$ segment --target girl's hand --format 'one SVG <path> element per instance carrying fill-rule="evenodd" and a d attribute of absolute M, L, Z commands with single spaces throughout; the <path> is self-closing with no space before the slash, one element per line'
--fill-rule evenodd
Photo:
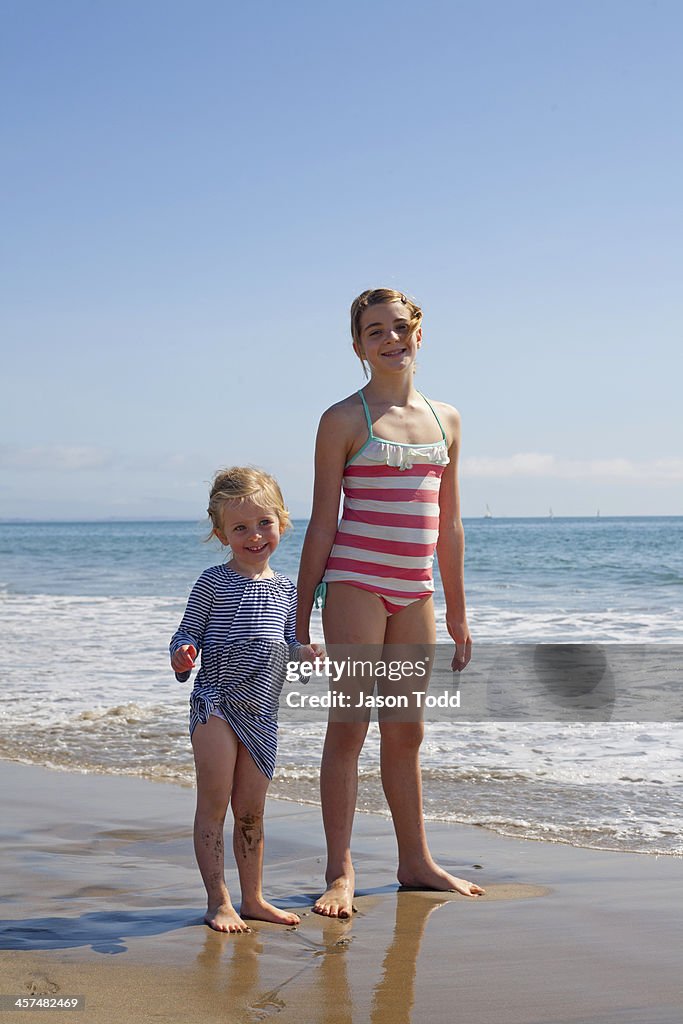
<path fill-rule="evenodd" d="M 326 657 L 326 651 L 324 645 L 316 643 L 303 645 L 299 649 L 299 662 L 315 662 Z"/>
<path fill-rule="evenodd" d="M 471 660 L 472 646 L 472 642 L 467 621 L 463 619 L 459 620 L 450 619 L 447 617 L 447 626 L 449 634 L 455 642 L 456 646 L 456 650 L 451 665 L 453 671 L 462 671 Z"/>
<path fill-rule="evenodd" d="M 175 651 L 171 659 L 171 666 L 176 673 L 190 672 L 194 666 L 197 655 L 197 649 L 192 645 L 184 645 Z"/>

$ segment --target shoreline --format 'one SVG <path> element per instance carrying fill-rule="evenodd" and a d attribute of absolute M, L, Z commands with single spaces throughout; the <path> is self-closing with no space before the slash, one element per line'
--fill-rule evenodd
<path fill-rule="evenodd" d="M 434 855 L 449 870 L 485 885 L 488 895 L 475 900 L 453 894 L 399 891 L 395 878 L 395 843 L 389 819 L 369 813 L 358 814 L 354 831 L 354 854 L 358 873 L 357 912 L 349 922 L 322 919 L 309 911 L 322 886 L 324 847 L 319 807 L 271 798 L 266 811 L 265 893 L 278 905 L 295 909 L 303 921 L 294 930 L 255 922 L 250 936 L 222 936 L 203 925 L 204 893 L 194 861 L 191 834 L 194 794 L 190 787 L 125 776 L 77 773 L 3 761 L 0 765 L 2 788 L 2 851 L 5 880 L 0 942 L 3 951 L 0 995 L 86 996 L 85 1012 L 60 1010 L 60 1021 L 100 1024 L 134 1021 L 258 1021 L 276 1014 L 280 1024 L 367 1020 L 377 1024 L 430 1021 L 452 1024 L 455 1000 L 462 1024 L 621 1023 L 678 1024 L 683 1016 L 683 987 L 679 978 L 681 871 L 676 858 L 593 850 L 537 840 L 531 843 L 472 826 L 430 822 L 427 829 Z M 234 869 L 228 870 L 228 883 L 236 898 Z M 0 1020 L 17 1020 L 15 1011 L 3 1012 Z"/>
<path fill-rule="evenodd" d="M 679 850 L 661 850 L 626 849 L 616 846 L 580 843 L 564 838 L 553 838 L 543 835 L 527 835 L 504 831 L 505 824 L 496 827 L 485 821 L 481 822 L 462 821 L 430 815 L 429 809 L 425 808 L 425 819 L 427 830 L 441 826 L 466 829 L 482 830 L 491 835 L 521 843 L 543 843 L 553 847 L 558 846 L 572 849 L 613 854 L 623 854 L 641 857 L 683 859 L 683 853 Z M 54 773 L 64 773 L 68 775 L 129 780 L 175 787 L 194 792 L 194 779 L 161 775 L 143 775 L 122 771 L 111 771 L 96 765 L 81 767 L 55 761 L 46 763 L 22 760 L 0 749 L 0 765 L 14 765 Z M 288 797 L 279 791 L 285 784 L 286 780 L 276 778 L 271 784 L 271 791 L 276 790 L 268 799 L 270 803 L 289 805 L 320 812 L 320 801 L 300 794 L 295 797 Z M 365 815 L 391 822 L 390 811 L 360 806 L 356 807 L 356 815 Z M 362 795 L 362 788 L 359 793 L 359 801 Z"/>

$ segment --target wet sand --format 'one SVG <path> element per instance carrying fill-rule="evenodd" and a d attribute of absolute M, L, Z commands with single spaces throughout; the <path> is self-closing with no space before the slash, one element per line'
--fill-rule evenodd
<path fill-rule="evenodd" d="M 475 900 L 453 894 L 400 892 L 395 882 L 395 845 L 389 819 L 359 813 L 354 834 L 358 880 L 357 912 L 350 922 L 328 921 L 309 912 L 321 888 L 324 846 L 319 808 L 270 800 L 266 816 L 266 897 L 303 916 L 298 930 L 256 923 L 250 935 L 219 935 L 203 925 L 203 889 L 194 861 L 191 836 L 194 796 L 191 789 L 121 777 L 74 774 L 0 761 L 2 884 L 0 926 L 0 995 L 86 998 L 84 1011 L 59 1011 L 61 1024 L 200 1021 L 204 1024 L 277 1020 L 278 1024 L 423 1024 L 570 1024 L 679 1024 L 683 1018 L 683 923 L 683 865 L 680 859 L 594 851 L 504 838 L 478 828 L 438 824 L 428 827 L 432 849 L 444 866 L 487 887 L 487 896 Z M 55 1019 L 47 1011 L 19 1012 L 5 1008 L 0 1020 Z M 237 898 L 235 872 L 229 871 L 228 883 Z"/>

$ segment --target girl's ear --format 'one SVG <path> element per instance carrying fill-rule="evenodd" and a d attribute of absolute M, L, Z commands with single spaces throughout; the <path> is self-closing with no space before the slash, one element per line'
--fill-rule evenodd
<path fill-rule="evenodd" d="M 417 347 L 421 347 L 422 337 L 422 329 L 423 328 L 419 327 L 416 332 L 416 341 Z"/>
<path fill-rule="evenodd" d="M 217 538 L 223 546 L 229 546 L 227 540 L 223 531 L 215 527 L 212 534 L 217 537 Z"/>

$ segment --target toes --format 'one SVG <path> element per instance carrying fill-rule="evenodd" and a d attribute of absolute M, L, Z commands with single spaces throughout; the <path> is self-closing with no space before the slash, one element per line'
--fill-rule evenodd
<path fill-rule="evenodd" d="M 228 934 L 235 934 L 243 932 L 250 932 L 251 930 L 241 919 L 237 918 L 236 920 L 221 921 L 213 919 L 205 919 L 205 923 L 215 931 Z"/>
<path fill-rule="evenodd" d="M 313 909 L 315 913 L 319 914 L 320 916 L 333 917 L 337 917 L 338 915 L 336 908 L 325 904 L 321 905 L 316 904 Z"/>

